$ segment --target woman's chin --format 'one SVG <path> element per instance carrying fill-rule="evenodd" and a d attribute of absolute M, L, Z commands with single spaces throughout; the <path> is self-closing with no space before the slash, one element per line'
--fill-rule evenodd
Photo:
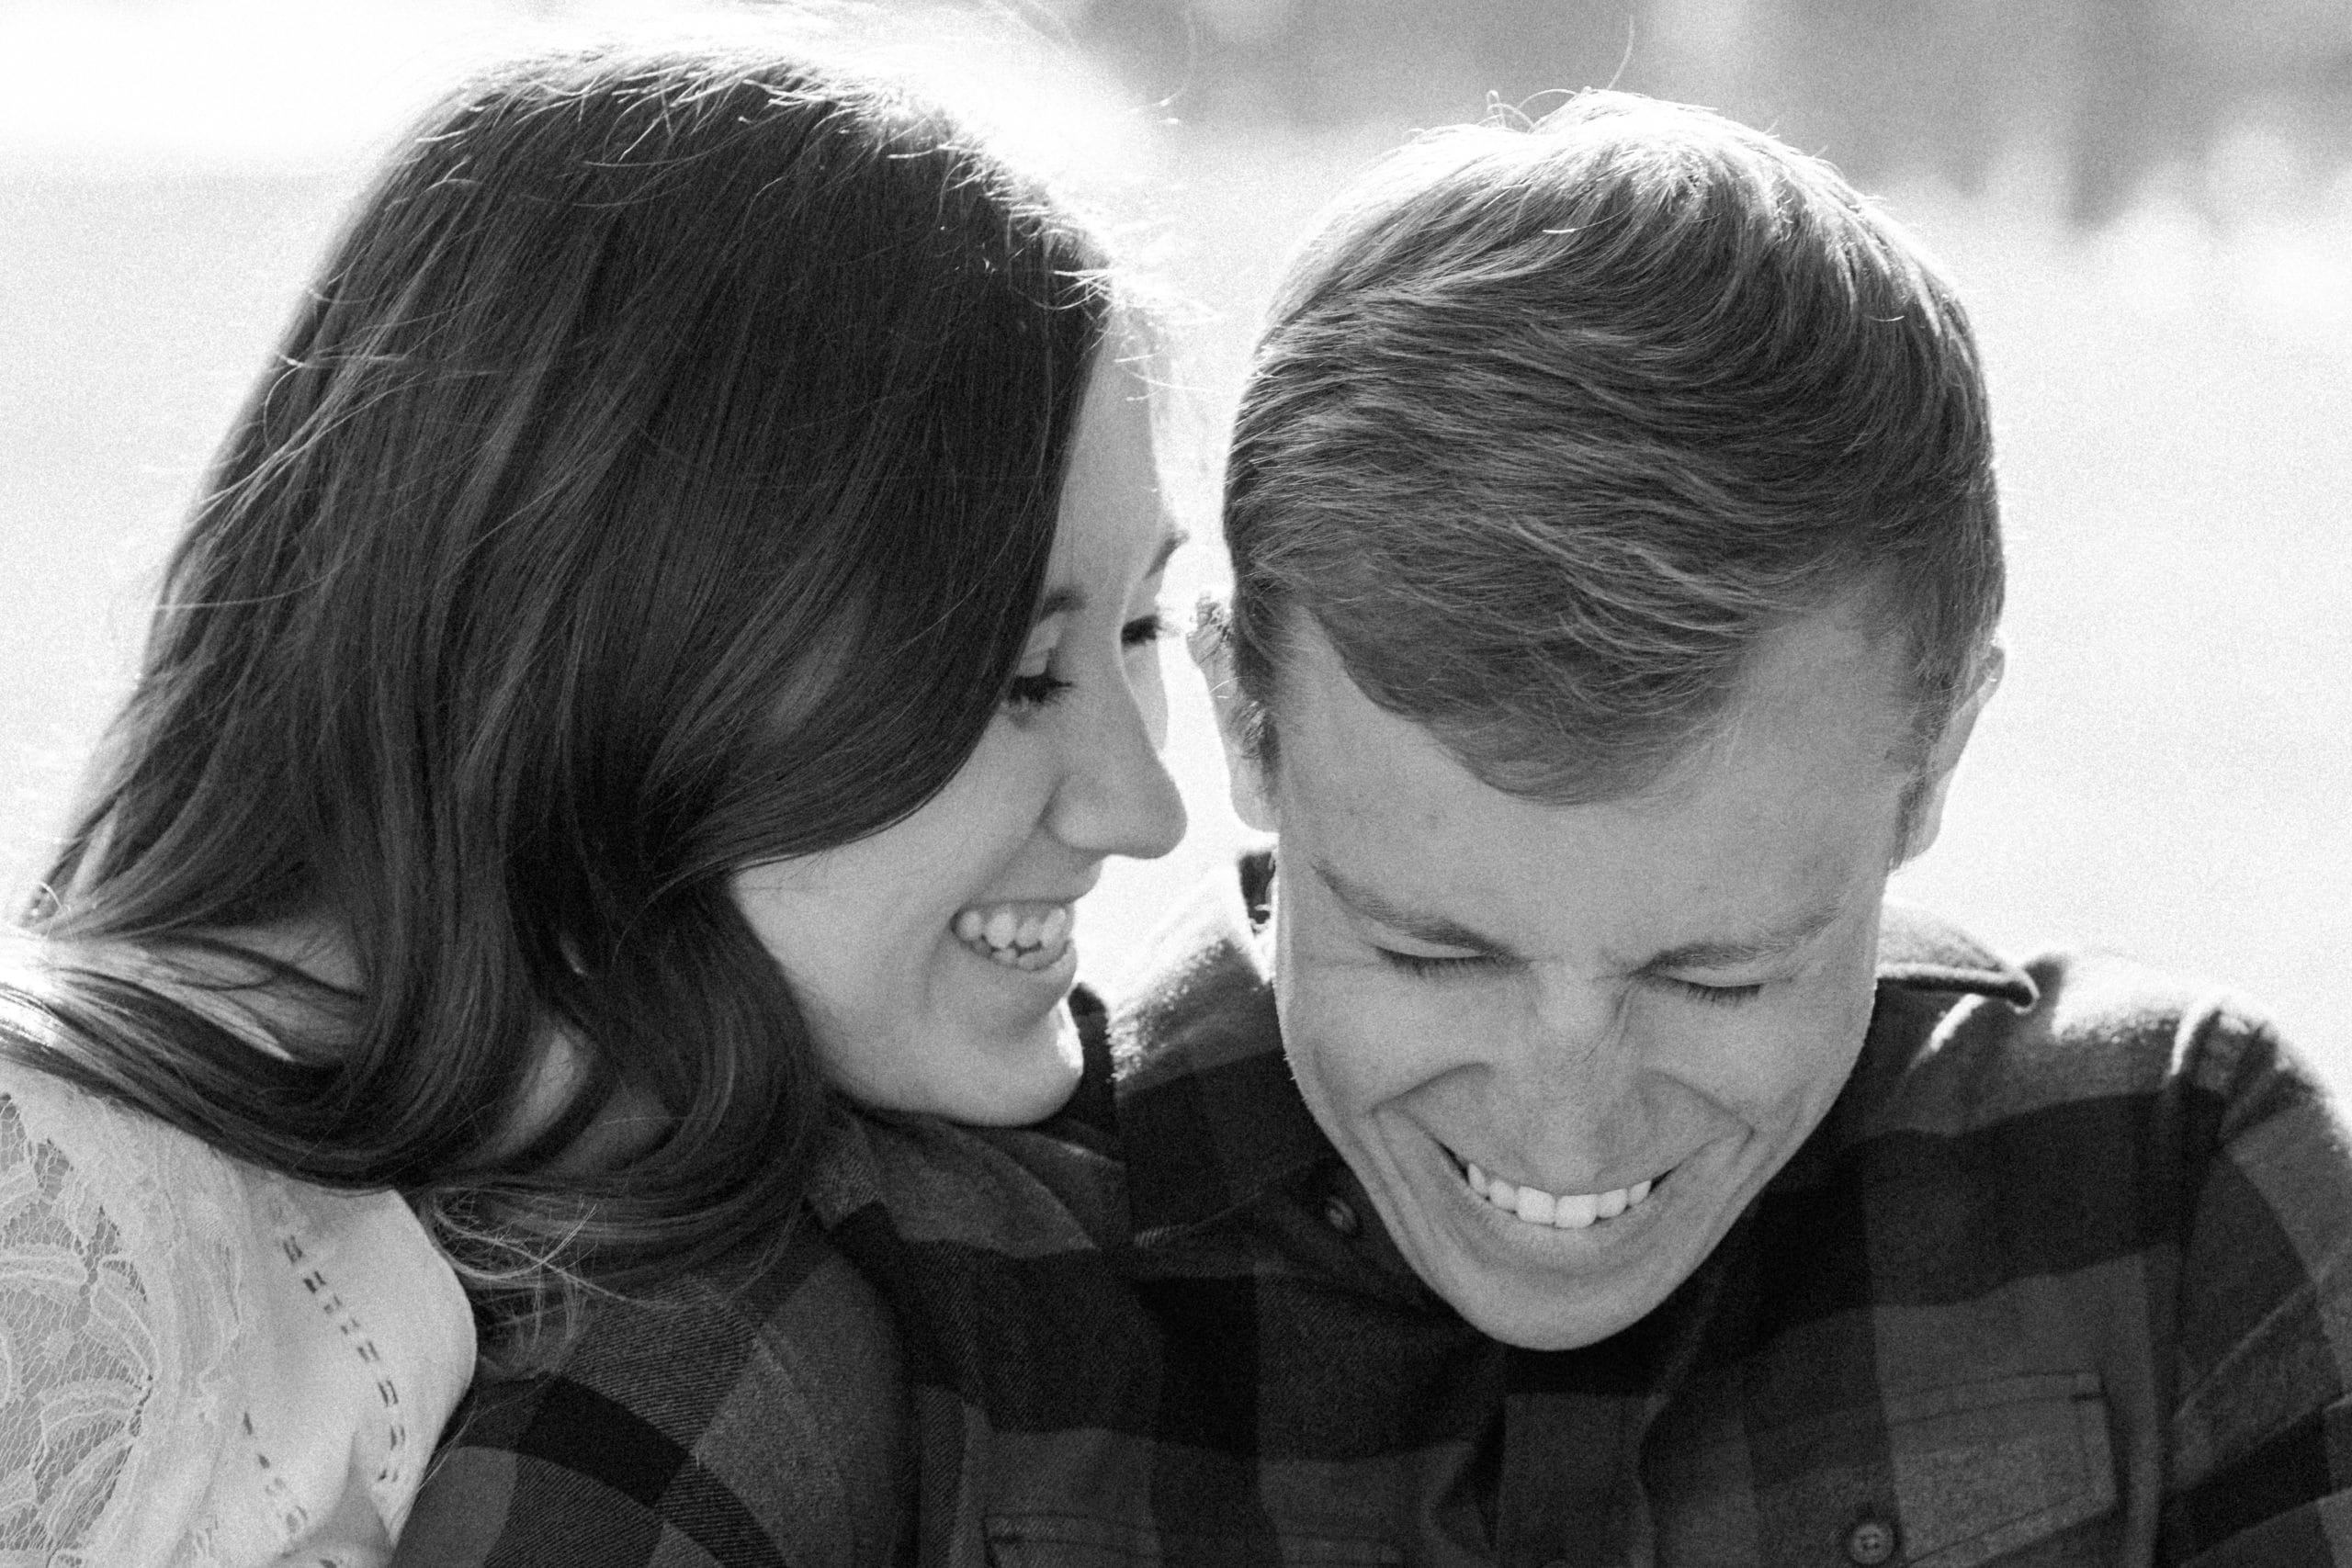
<path fill-rule="evenodd" d="M 969 1003 L 917 1028 L 923 1048 L 901 1058 L 901 1070 L 882 1080 L 872 1074 L 871 1052 L 852 1052 L 831 1062 L 837 1084 L 856 1102 L 874 1109 L 937 1115 L 950 1121 L 989 1126 L 1021 1125 L 1048 1118 L 1067 1101 L 1082 1075 L 1082 1050 L 1074 1023 L 1062 1001 L 1068 984 L 1057 990 L 1040 990 L 1044 1005 L 1005 1009 L 1001 996 L 967 998 Z"/>
<path fill-rule="evenodd" d="M 1020 1125 L 1042 1120 L 1062 1108 L 1077 1087 L 1083 1071 L 1081 1044 L 1068 1010 L 1058 1002 L 1031 1028 L 1017 1034 L 974 1042 L 969 1071 L 957 1081 L 939 1085 L 945 1102 L 934 1108 L 949 1119 L 981 1125 Z"/>

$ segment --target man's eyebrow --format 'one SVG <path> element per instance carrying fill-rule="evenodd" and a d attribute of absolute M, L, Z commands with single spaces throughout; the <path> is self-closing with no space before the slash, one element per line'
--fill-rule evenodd
<path fill-rule="evenodd" d="M 1074 585 L 1065 585 L 1042 594 L 1031 625 L 1039 625 L 1057 615 L 1076 612 L 1083 608 L 1086 601 L 1082 590 Z M 1163 537 L 1143 576 L 1148 578 L 1161 570 L 1177 549 L 1189 540 L 1189 535 L 1182 530 L 1171 528 Z"/>
<path fill-rule="evenodd" d="M 1796 951 L 1836 921 L 1840 911 L 1834 903 L 1825 904 L 1771 930 L 1748 938 L 1730 940 L 1703 940 L 1681 944 L 1655 954 L 1640 965 L 1635 974 L 1654 975 L 1671 970 L 1731 968 L 1783 956 Z"/>
<path fill-rule="evenodd" d="M 1464 949 L 1478 955 L 1506 961 L 1518 961 L 1520 954 L 1509 944 L 1446 917 L 1407 908 L 1374 890 L 1354 882 L 1318 858 L 1309 862 L 1311 870 L 1339 901 L 1359 915 L 1411 938 L 1430 944 Z"/>
<path fill-rule="evenodd" d="M 1510 944 L 1445 917 L 1410 909 L 1352 880 L 1320 860 L 1313 860 L 1309 866 L 1338 900 L 1359 915 L 1416 940 L 1506 961 L 1519 961 L 1521 956 Z M 1836 921 L 1839 908 L 1833 902 L 1808 911 L 1781 926 L 1749 938 L 1690 942 L 1655 954 L 1633 970 L 1634 975 L 1651 976 L 1679 969 L 1729 968 L 1786 955 L 1797 950 Z"/>

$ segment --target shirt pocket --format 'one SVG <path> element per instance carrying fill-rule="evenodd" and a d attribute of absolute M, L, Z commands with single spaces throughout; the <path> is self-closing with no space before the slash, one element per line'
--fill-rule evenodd
<path fill-rule="evenodd" d="M 1966 1568 L 2007 1562 L 2029 1562 L 2052 1568 L 2108 1562 L 2108 1531 L 2082 1528 L 2113 1514 L 2118 1498 L 2107 1406 L 2096 1372 L 2013 1376 L 1902 1393 L 1866 1407 L 1831 1412 L 1707 1447 L 1684 1465 L 1662 1467 L 1656 1516 L 1662 1563 L 1763 1562 L 1784 1568 L 1904 1564 L 1916 1568 Z"/>
<path fill-rule="evenodd" d="M 1403 1563 L 1403 1552 L 1384 1541 L 1307 1533 L 1278 1526 L 1272 1536 L 1224 1536 L 1204 1531 L 1166 1531 L 1115 1520 L 1067 1513 L 1026 1512 L 989 1516 L 987 1521 L 989 1562 L 998 1568 L 1125 1568 L 1129 1565 L 1166 1565 L 1170 1568 L 1215 1568 L 1230 1562 L 1261 1561 L 1270 1545 L 1284 1568 L 1387 1568 Z"/>

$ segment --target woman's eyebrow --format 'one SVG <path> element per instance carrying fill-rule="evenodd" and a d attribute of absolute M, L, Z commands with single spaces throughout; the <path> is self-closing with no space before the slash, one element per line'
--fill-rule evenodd
<path fill-rule="evenodd" d="M 1083 591 L 1076 585 L 1065 585 L 1047 592 L 1040 598 L 1032 625 L 1039 625 L 1057 615 L 1075 612 L 1083 608 L 1086 602 Z M 1162 570 L 1174 552 L 1189 540 L 1189 535 L 1182 529 L 1172 529 L 1162 539 L 1143 576 L 1148 578 Z"/>

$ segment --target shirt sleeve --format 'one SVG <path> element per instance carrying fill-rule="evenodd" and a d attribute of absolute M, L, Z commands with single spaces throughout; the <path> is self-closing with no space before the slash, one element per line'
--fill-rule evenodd
<path fill-rule="evenodd" d="M 2174 1406 L 2159 1561 L 2197 1568 L 2352 1563 L 2352 1146 L 2341 1109 L 2269 1029 L 2226 1008 L 2214 1008 L 2183 1026 L 2182 1092 L 2174 1115 L 2182 1138 L 2216 1150 L 2185 1197 L 2176 1328 L 2177 1393 Z"/>
<path fill-rule="evenodd" d="M 204 1511 L 232 1386 L 241 1325 L 238 1254 L 226 1242 L 235 1186 L 222 1161 L 195 1141 L 12 1061 L 0 1067 L 0 1560 L 152 1564 L 173 1559 Z"/>
<path fill-rule="evenodd" d="M 451 1568 L 641 1568 L 645 1565 L 773 1563 L 799 1568 L 849 1568 L 896 1562 L 899 1531 L 912 1521 L 906 1382 L 888 1312 L 875 1291 L 805 1224 L 777 1255 L 741 1280 L 723 1270 L 695 1276 L 650 1299 L 601 1303 L 560 1367 L 526 1379 L 480 1385 L 469 1397 L 410 1516 L 395 1562 Z"/>

